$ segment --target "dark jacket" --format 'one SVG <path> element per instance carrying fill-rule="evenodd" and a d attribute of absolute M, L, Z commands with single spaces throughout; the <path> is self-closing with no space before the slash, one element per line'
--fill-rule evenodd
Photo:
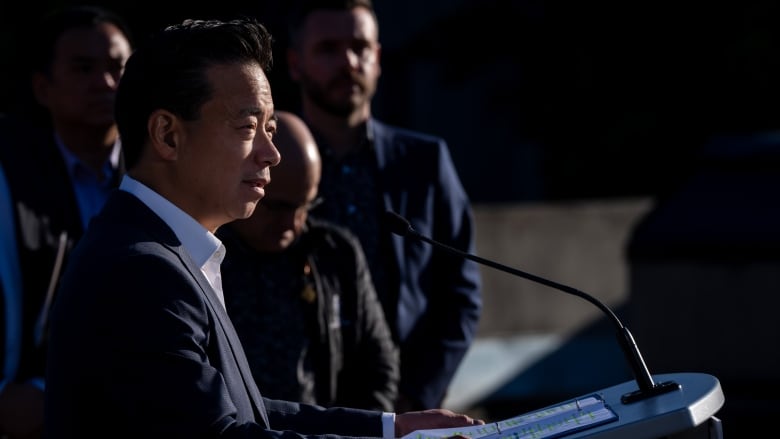
<path fill-rule="evenodd" d="M 63 278 L 52 312 L 45 401 L 45 435 L 49 438 L 104 437 L 207 437 L 302 438 L 301 434 L 320 434 L 326 431 L 338 435 L 382 437 L 381 413 L 354 409 L 331 409 L 264 398 L 256 387 L 239 339 L 218 296 L 201 270 L 166 223 L 134 195 L 120 190 L 115 192 L 75 248 Z"/>
<path fill-rule="evenodd" d="M 303 317 L 309 335 L 308 346 L 287 346 L 288 349 L 306 353 L 313 380 L 301 387 L 313 386 L 315 403 L 325 406 L 343 406 L 388 411 L 393 411 L 399 377 L 398 355 L 380 303 L 378 299 L 358 239 L 346 230 L 331 223 L 309 217 L 301 237 L 282 253 L 260 254 L 244 244 L 228 224 L 220 229 L 217 234 L 228 250 L 222 265 L 222 279 L 227 309 L 245 348 L 258 385 L 267 394 L 272 388 L 280 394 L 269 393 L 271 397 L 289 397 L 299 401 L 300 393 L 286 394 L 274 381 L 277 377 L 261 369 L 261 356 L 270 354 L 251 345 L 266 346 L 273 329 L 268 327 L 268 319 L 263 319 L 234 307 L 244 307 L 247 303 L 263 306 L 262 298 L 248 302 L 246 296 L 269 294 L 266 290 L 272 272 L 255 275 L 257 264 L 275 266 L 282 261 L 296 267 L 307 265 L 306 276 L 299 267 L 294 273 L 301 273 L 299 283 L 294 279 L 276 279 L 270 284 L 278 288 L 293 288 L 297 290 L 277 292 L 294 297 L 300 306 L 293 309 L 302 316 L 273 316 L 278 319 L 291 321 Z M 311 297 L 299 297 L 298 292 L 310 285 Z"/>
<path fill-rule="evenodd" d="M 45 328 L 36 341 L 35 327 L 44 307 L 45 299 L 50 288 L 53 294 L 62 271 L 56 267 L 64 267 L 74 243 L 82 236 L 84 230 L 76 197 L 64 160 L 55 142 L 53 132 L 43 126 L 35 126 L 21 118 L 3 115 L 0 119 L 0 162 L 4 167 L 14 206 L 15 233 L 21 272 L 21 319 L 13 329 L 0 324 L 10 337 L 21 337 L 21 355 L 16 379 L 20 381 L 44 376 L 46 335 Z M 112 184 L 116 187 L 124 168 L 120 165 L 120 170 Z M 59 256 L 62 263 L 57 263 Z"/>

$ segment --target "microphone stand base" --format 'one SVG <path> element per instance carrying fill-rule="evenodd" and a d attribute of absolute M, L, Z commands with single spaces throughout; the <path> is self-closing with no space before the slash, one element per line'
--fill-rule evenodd
<path fill-rule="evenodd" d="M 651 397 L 677 390 L 681 389 L 681 385 L 673 381 L 668 381 L 656 384 L 649 389 L 639 390 L 625 394 L 621 396 L 621 402 L 624 404 L 629 404 Z"/>

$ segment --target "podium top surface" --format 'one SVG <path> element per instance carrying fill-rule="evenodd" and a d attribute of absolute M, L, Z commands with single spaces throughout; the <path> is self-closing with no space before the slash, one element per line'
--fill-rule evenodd
<path fill-rule="evenodd" d="M 599 394 L 618 416 L 619 420 L 565 436 L 565 438 L 597 438 L 601 439 L 614 438 L 650 439 L 685 431 L 698 426 L 705 422 L 723 406 L 725 399 L 718 379 L 711 375 L 700 373 L 674 373 L 653 375 L 653 379 L 657 385 L 667 381 L 673 381 L 680 385 L 679 389 L 663 394 L 627 404 L 621 402 L 621 396 L 639 389 L 636 381 L 628 381 L 618 385 L 593 392 Z"/>

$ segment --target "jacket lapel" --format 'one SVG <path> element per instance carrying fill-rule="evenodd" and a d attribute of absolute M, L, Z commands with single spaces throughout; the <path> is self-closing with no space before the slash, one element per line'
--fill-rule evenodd
<path fill-rule="evenodd" d="M 226 336 L 231 352 L 240 371 L 246 389 L 252 399 L 256 412 L 265 422 L 266 426 L 270 427 L 268 418 L 262 398 L 251 373 L 251 369 L 238 336 L 226 311 L 217 294 L 203 273 L 181 245 L 171 249 L 176 252 L 200 287 L 212 311 L 217 317 L 217 321 Z"/>
<path fill-rule="evenodd" d="M 160 232 L 156 239 L 176 254 L 198 285 L 210 308 L 227 339 L 229 348 L 238 367 L 248 394 L 252 400 L 256 414 L 264 421 L 266 426 L 270 428 L 269 420 L 262 397 L 255 383 L 242 346 L 226 311 L 213 288 L 199 267 L 177 239 L 174 232 L 156 215 L 150 209 L 134 196 L 118 190 L 120 197 L 126 197 L 143 206 L 144 211 L 148 212 L 160 226 L 151 228 Z"/>

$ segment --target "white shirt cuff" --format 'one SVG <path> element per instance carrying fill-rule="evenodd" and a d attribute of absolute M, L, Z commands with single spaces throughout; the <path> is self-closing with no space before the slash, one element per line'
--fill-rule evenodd
<path fill-rule="evenodd" d="M 395 438 L 395 413 L 383 412 L 382 415 L 382 423 L 383 439 L 391 439 Z"/>

